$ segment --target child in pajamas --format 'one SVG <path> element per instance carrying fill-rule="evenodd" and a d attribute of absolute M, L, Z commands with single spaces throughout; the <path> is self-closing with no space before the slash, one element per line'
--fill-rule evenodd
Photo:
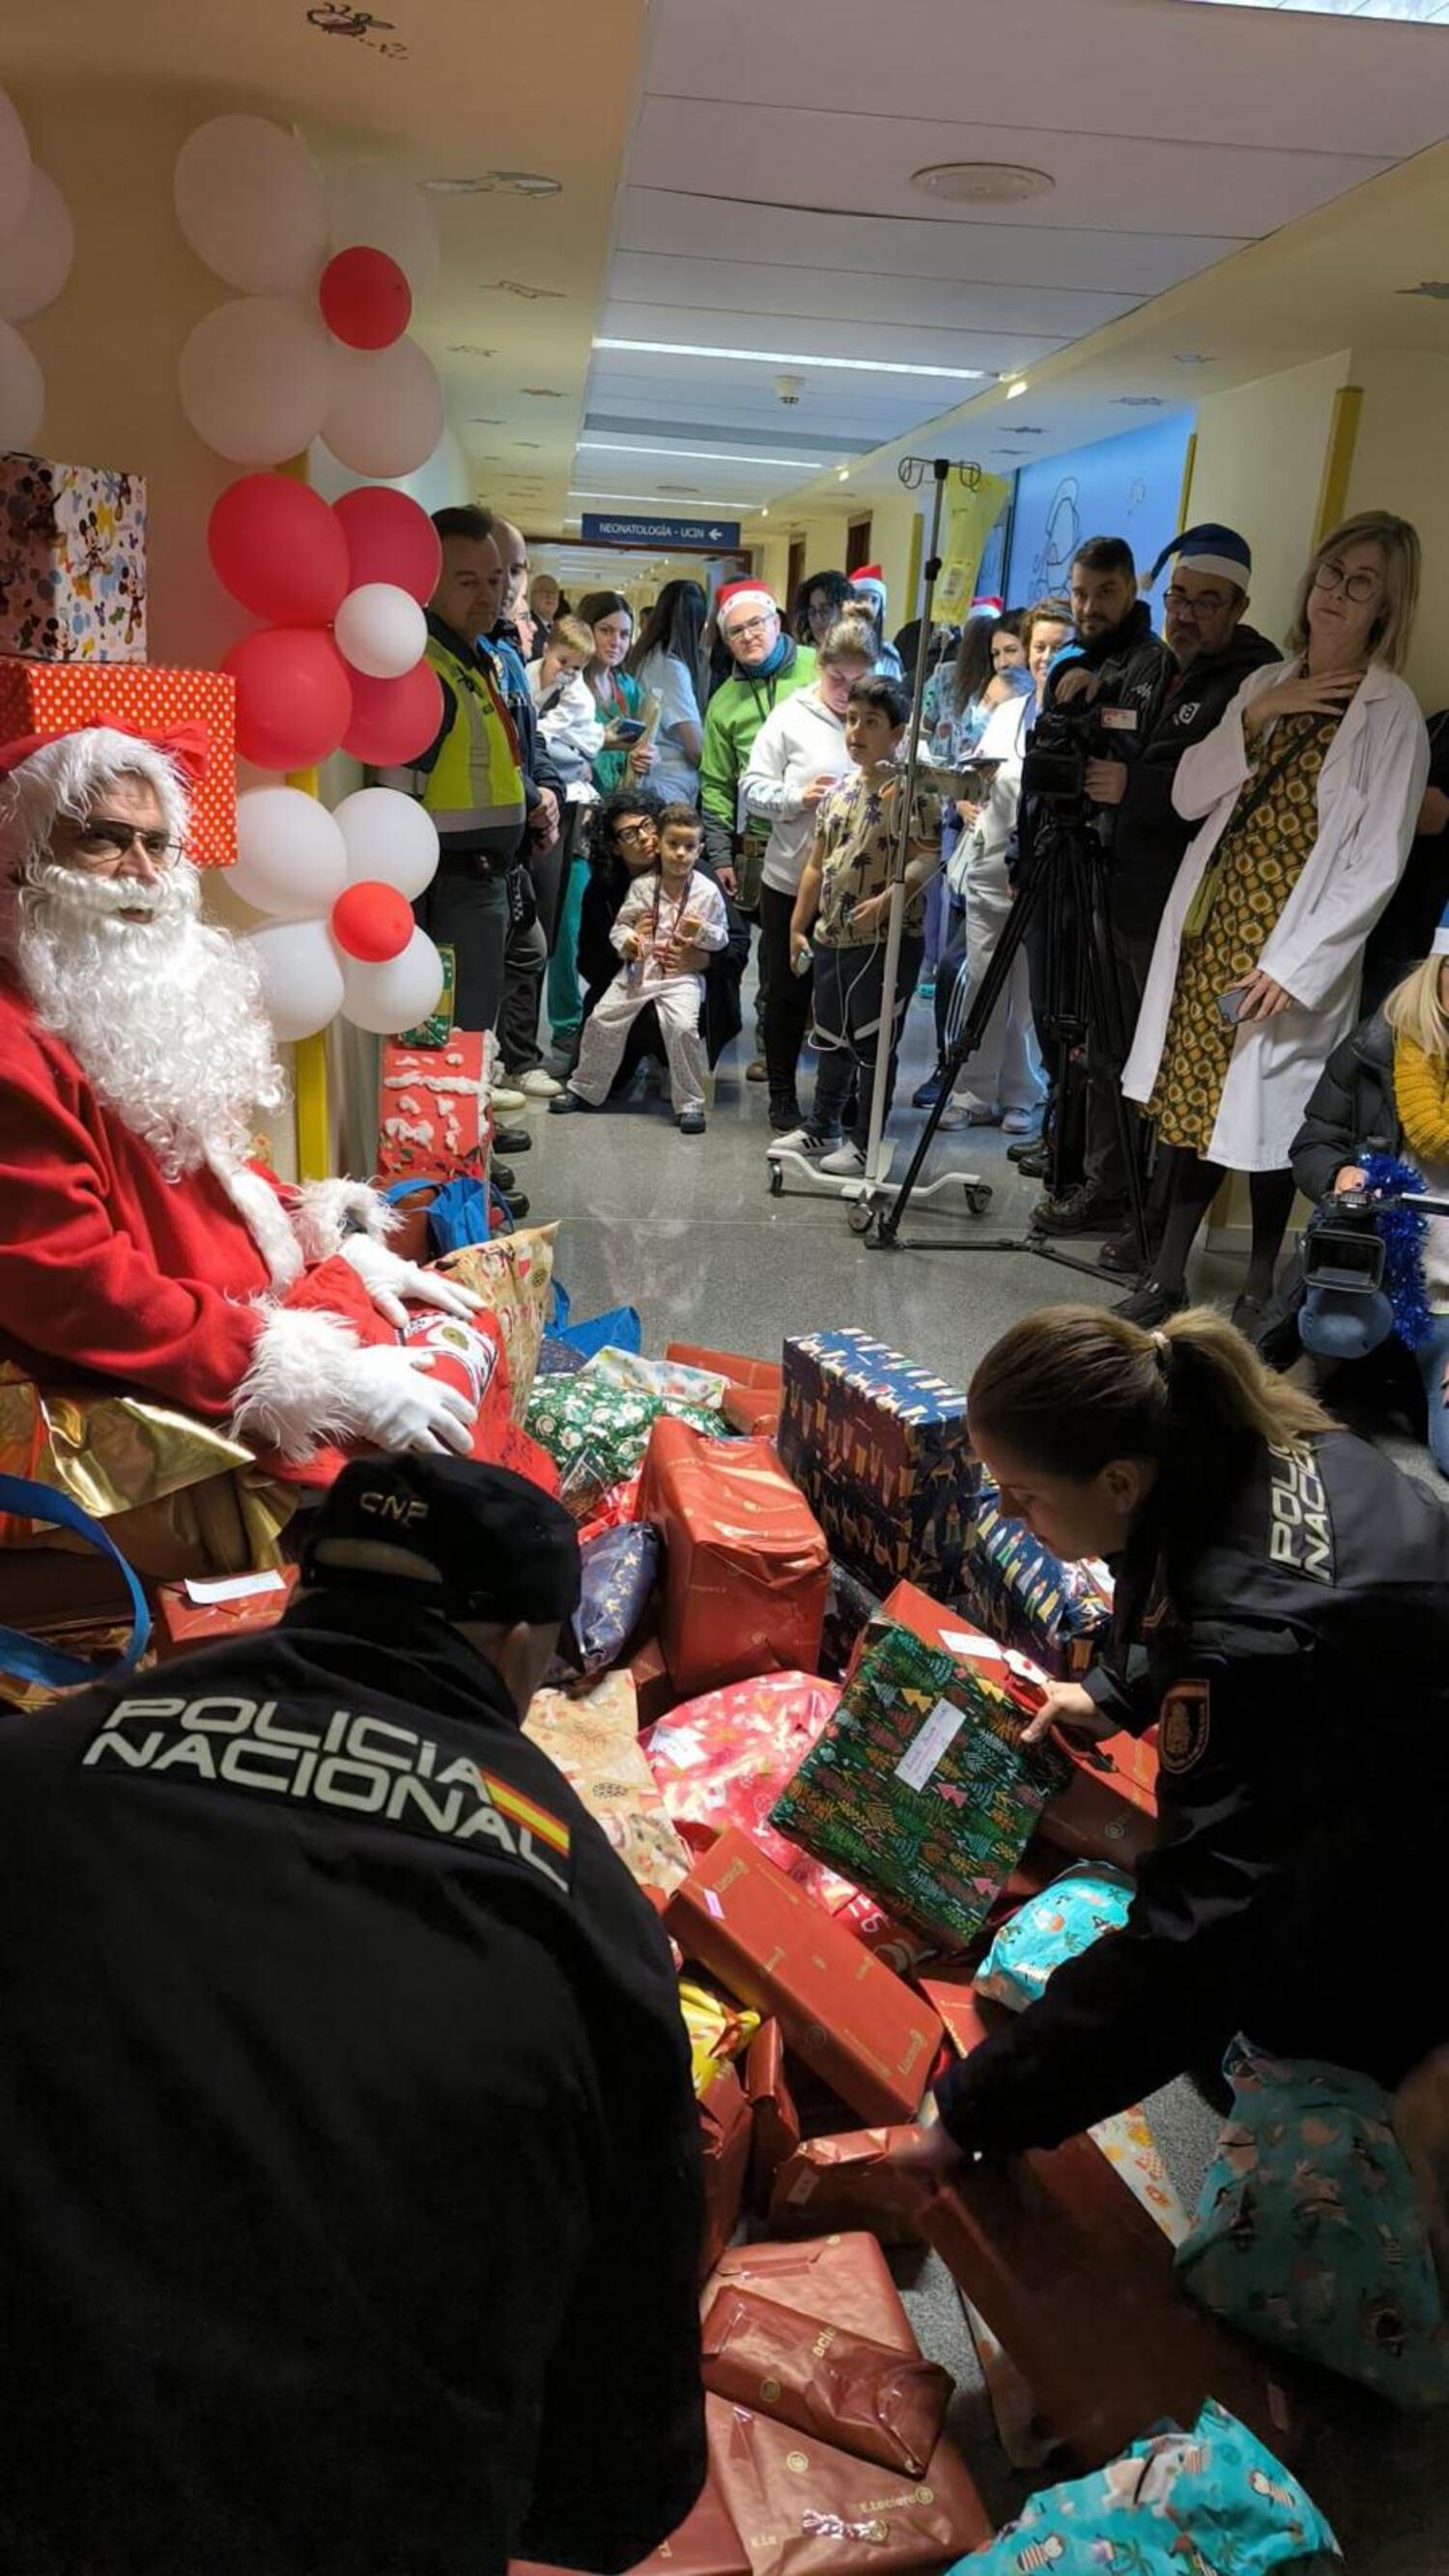
<path fill-rule="evenodd" d="M 578 1064 L 564 1095 L 550 1105 L 555 1114 L 603 1107 L 621 1061 L 630 1028 L 642 1010 L 654 1006 L 669 1062 L 672 1103 L 681 1134 L 704 1133 L 704 1082 L 707 1060 L 699 1023 L 704 991 L 703 970 L 707 955 L 728 945 L 727 911 L 719 887 L 699 869 L 703 830 L 697 811 L 681 805 L 669 805 L 660 817 L 658 867 L 633 881 L 609 935 L 624 964 L 584 1024 Z"/>

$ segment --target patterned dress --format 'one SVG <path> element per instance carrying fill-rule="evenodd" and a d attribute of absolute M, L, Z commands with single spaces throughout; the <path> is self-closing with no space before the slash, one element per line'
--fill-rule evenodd
<path fill-rule="evenodd" d="M 1218 1009 L 1218 997 L 1256 968 L 1318 837 L 1317 781 L 1338 720 L 1305 713 L 1283 719 L 1256 738 L 1249 775 L 1239 799 L 1243 820 L 1230 820 L 1211 866 L 1219 881 L 1210 915 L 1199 937 L 1183 935 L 1174 994 L 1158 1074 L 1145 1112 L 1157 1125 L 1160 1141 L 1208 1155 L 1237 1034 Z M 1253 802 L 1265 771 L 1281 760 L 1291 741 L 1298 745 L 1293 759 L 1279 773 L 1264 801 Z"/>

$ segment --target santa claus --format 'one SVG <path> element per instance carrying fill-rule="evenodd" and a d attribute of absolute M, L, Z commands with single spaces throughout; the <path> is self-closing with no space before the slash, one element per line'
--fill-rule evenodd
<path fill-rule="evenodd" d="M 285 1088 L 257 978 L 244 944 L 200 919 L 201 879 L 186 854 L 190 786 L 205 765 L 199 727 L 162 741 L 106 724 L 0 746 L 0 1351 L 40 1380 L 92 1371 L 227 1429 L 252 1449 L 298 1463 L 328 1444 L 468 1452 L 477 1409 L 465 1392 L 430 1375 L 427 1352 L 374 1338 L 378 1319 L 401 1328 L 407 1300 L 467 1316 L 480 1301 L 388 1249 L 386 1206 L 369 1187 L 339 1179 L 288 1190 L 254 1158 L 253 1121 L 282 1103 Z M 348 1275 L 336 1274 L 375 1332 L 297 1297 L 307 1271 L 339 1256 Z"/>

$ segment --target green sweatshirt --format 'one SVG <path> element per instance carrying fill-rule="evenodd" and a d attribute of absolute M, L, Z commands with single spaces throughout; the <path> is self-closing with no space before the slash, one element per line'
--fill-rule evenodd
<path fill-rule="evenodd" d="M 705 720 L 700 769 L 700 795 L 707 855 L 713 865 L 735 866 L 740 786 L 758 733 L 774 707 L 815 681 L 817 656 L 812 648 L 792 643 L 788 658 L 767 679 L 735 670 L 710 699 Z M 742 853 L 741 891 L 748 904 L 755 898 L 745 887 L 752 876 L 756 889 L 770 827 L 769 817 L 757 817 L 744 838 L 759 845 Z"/>

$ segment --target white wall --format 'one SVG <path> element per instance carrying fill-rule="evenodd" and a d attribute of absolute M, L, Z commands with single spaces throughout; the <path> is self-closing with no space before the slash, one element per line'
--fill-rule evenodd
<path fill-rule="evenodd" d="M 1449 357 L 1409 352 L 1354 353 L 1353 378 L 1363 388 L 1363 405 L 1348 486 L 1347 509 L 1351 515 L 1370 508 L 1388 510 L 1412 520 L 1419 532 L 1425 556 L 1419 615 L 1406 675 L 1428 714 L 1449 706 L 1449 619 L 1445 603 L 1445 583 L 1449 576 L 1449 479 L 1440 442 L 1449 412 Z"/>
<path fill-rule="evenodd" d="M 1337 391 L 1351 380 L 1350 353 L 1342 351 L 1305 365 L 1255 380 L 1203 401 L 1197 416 L 1197 449 L 1188 504 L 1188 522 L 1219 521 L 1237 529 L 1249 540 L 1254 560 L 1250 617 L 1256 628 L 1276 640 L 1285 632 L 1297 583 L 1313 542 L 1322 475 Z"/>

